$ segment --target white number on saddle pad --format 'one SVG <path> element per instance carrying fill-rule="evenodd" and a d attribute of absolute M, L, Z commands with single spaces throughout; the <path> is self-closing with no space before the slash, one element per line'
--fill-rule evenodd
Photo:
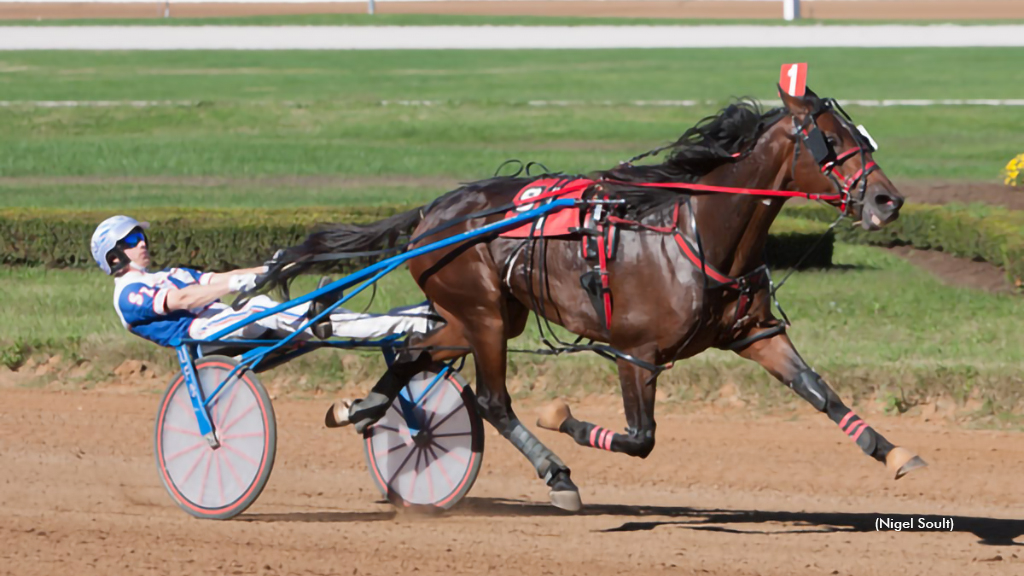
<path fill-rule="evenodd" d="M 516 202 L 523 202 L 539 196 L 544 193 L 546 189 L 543 187 L 536 187 L 524 189 L 516 200 Z M 534 203 L 525 204 L 519 205 L 514 209 L 518 212 L 526 212 L 534 208 Z"/>
<path fill-rule="evenodd" d="M 800 97 L 806 94 L 807 63 L 795 63 L 793 64 L 783 64 L 782 67 L 779 85 L 785 87 L 787 93 L 792 96 Z"/>

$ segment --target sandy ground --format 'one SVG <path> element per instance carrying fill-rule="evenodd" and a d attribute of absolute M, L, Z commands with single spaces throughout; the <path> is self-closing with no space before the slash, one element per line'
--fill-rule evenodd
<path fill-rule="evenodd" d="M 1024 498 L 1024 445 L 1018 432 L 966 431 L 941 418 L 865 416 L 892 439 L 917 450 L 932 465 L 897 482 L 890 479 L 882 467 L 861 454 L 828 420 L 806 408 L 790 416 L 765 416 L 709 405 L 694 413 L 660 413 L 657 450 L 645 461 L 578 447 L 565 437 L 545 432 L 542 437 L 570 464 L 587 506 L 580 515 L 567 515 L 548 506 L 544 487 L 523 459 L 489 428 L 483 471 L 468 500 L 447 515 L 431 519 L 397 514 L 379 499 L 363 462 L 360 446 L 351 430 L 327 430 L 320 424 L 324 401 L 277 400 L 279 443 L 277 466 L 265 493 L 247 513 L 228 523 L 193 520 L 173 504 L 159 483 L 152 455 L 152 427 L 158 396 L 134 391 L 53 391 L 5 387 L 0 392 L 0 574 L 483 574 L 587 574 L 834 575 L 1007 575 L 1024 573 Z M 897 514 L 952 517 L 953 532 L 875 532 L 875 518 Z M 595 398 L 574 406 L 575 412 L 618 429 L 622 421 L 617 398 Z M 520 407 L 524 418 L 531 421 L 536 407 Z"/>
<path fill-rule="evenodd" d="M 782 18 L 782 2 L 756 2 L 670 1 L 628 2 L 611 0 L 599 2 L 559 1 L 476 2 L 469 0 L 452 2 L 381 2 L 377 4 L 377 14 L 523 15 L 658 18 L 737 18 L 778 19 Z M 870 0 L 811 2 L 805 0 L 801 5 L 804 18 L 847 20 L 911 20 L 924 19 L 939 20 L 1024 18 L 1024 3 L 1017 0 L 924 0 L 874 1 Z M 33 4 L 0 2 L 0 19 L 127 18 L 163 17 L 164 2 L 122 4 L 118 3 L 61 3 Z M 175 17 L 205 17 L 285 14 L 366 13 L 365 3 L 307 4 L 244 4 L 224 3 L 178 4 L 171 2 L 171 14 Z"/>

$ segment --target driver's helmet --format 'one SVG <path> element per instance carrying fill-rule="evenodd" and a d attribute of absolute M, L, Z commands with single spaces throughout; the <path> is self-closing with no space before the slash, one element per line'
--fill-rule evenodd
<path fill-rule="evenodd" d="M 127 260 L 117 243 L 137 228 L 145 230 L 149 228 L 149 222 L 140 222 L 130 217 L 122 215 L 117 215 L 104 220 L 93 233 L 91 241 L 91 254 L 98 265 L 106 274 L 111 275 L 128 264 Z M 110 255 L 119 256 L 119 262 L 116 269 L 112 269 Z"/>

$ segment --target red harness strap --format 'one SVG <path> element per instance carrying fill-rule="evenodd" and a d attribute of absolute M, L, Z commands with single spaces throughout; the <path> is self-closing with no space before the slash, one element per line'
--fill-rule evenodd
<path fill-rule="evenodd" d="M 605 241 L 605 227 L 598 224 L 598 230 L 599 234 L 597 237 L 599 268 L 600 277 L 604 307 L 606 326 L 609 330 L 611 329 L 612 313 L 612 303 L 608 272 L 607 269 L 607 251 Z"/>
<path fill-rule="evenodd" d="M 795 191 L 788 191 L 741 188 L 671 182 L 663 183 L 647 183 L 610 180 L 601 181 L 629 186 L 674 189 L 696 192 L 734 194 L 773 197 L 802 198 L 810 200 L 833 201 L 843 201 L 844 194 L 814 194 Z"/>
<path fill-rule="evenodd" d="M 581 233 L 581 243 L 580 252 L 584 259 L 591 259 L 596 251 L 597 260 L 597 266 L 583 276 L 584 286 L 598 312 L 603 312 L 605 326 L 610 330 L 613 306 L 608 269 L 608 262 L 613 256 L 616 231 L 615 224 L 611 222 L 613 217 L 604 211 L 604 206 L 598 205 L 585 213 L 583 219 L 583 226 L 579 229 Z M 584 280 L 596 274 L 598 279 L 598 285 L 587 284 L 592 280 Z M 594 241 L 594 247 L 588 247 L 592 237 Z M 595 299 L 600 295 L 600 305 Z"/>

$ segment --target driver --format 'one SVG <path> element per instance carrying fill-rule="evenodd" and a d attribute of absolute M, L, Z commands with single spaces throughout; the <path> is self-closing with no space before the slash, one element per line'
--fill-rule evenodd
<path fill-rule="evenodd" d="M 91 254 L 98 265 L 106 274 L 114 276 L 114 306 L 123 326 L 134 334 L 162 346 L 173 346 L 179 338 L 202 339 L 246 318 L 280 305 L 265 295 L 254 296 L 239 311 L 219 301 L 225 295 L 255 288 L 257 275 L 267 271 L 265 266 L 233 270 L 221 273 L 203 272 L 188 268 L 170 268 L 155 272 L 148 271 L 151 264 L 146 233 L 150 223 L 120 215 L 107 218 L 96 229 L 91 238 Z M 427 304 L 402 310 L 400 314 L 382 315 L 361 314 L 339 307 L 299 337 L 329 338 L 333 336 L 358 339 L 376 339 L 395 334 L 426 331 L 430 317 Z M 271 330 L 294 332 L 325 309 L 334 300 L 317 299 L 251 322 L 224 337 L 254 339 Z M 322 277 L 319 287 L 325 286 L 330 280 Z"/>

